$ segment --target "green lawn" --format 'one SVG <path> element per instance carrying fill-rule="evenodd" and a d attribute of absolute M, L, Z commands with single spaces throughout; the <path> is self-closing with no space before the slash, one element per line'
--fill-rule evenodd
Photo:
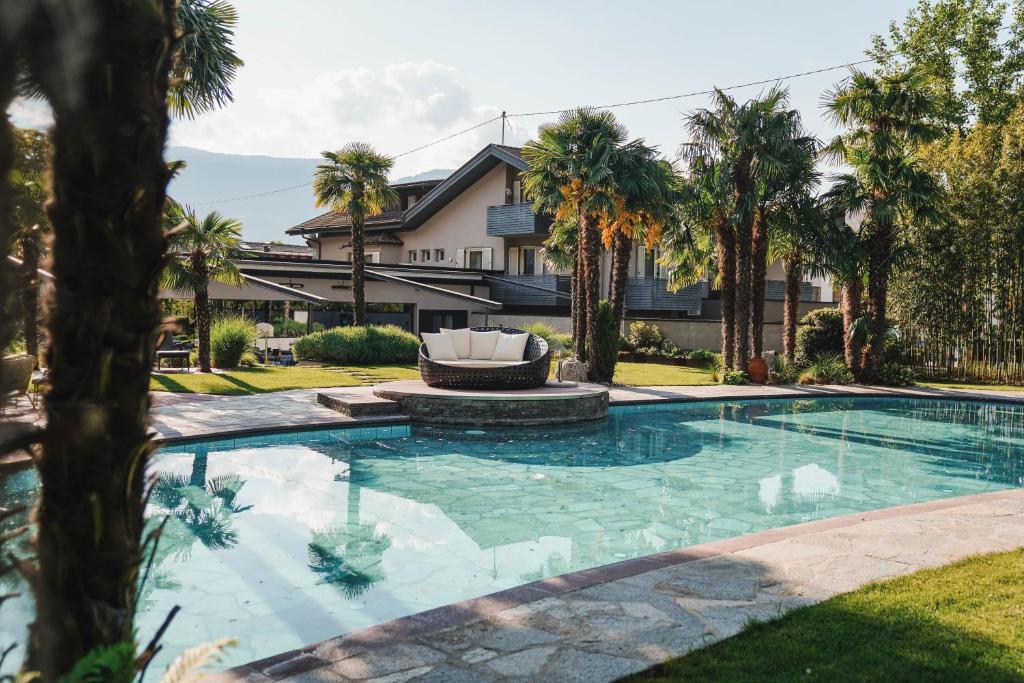
<path fill-rule="evenodd" d="M 151 378 L 150 390 L 159 391 L 215 394 L 222 395 L 242 395 L 305 388 L 356 386 L 403 379 L 419 379 L 418 369 L 412 365 L 392 365 L 388 366 L 305 367 L 258 367 L 206 374 L 169 372 L 164 374 L 154 374 Z M 711 370 L 695 368 L 636 363 L 618 363 L 615 383 L 638 386 L 714 384 Z"/>
<path fill-rule="evenodd" d="M 922 382 L 921 386 L 931 387 L 945 389 L 982 390 L 1007 391 L 1024 392 L 1024 386 L 1018 385 L 994 384 L 960 383 Z"/>
<path fill-rule="evenodd" d="M 203 374 L 195 373 L 188 374 L 171 372 L 151 375 L 150 390 L 161 391 L 217 394 L 226 395 L 241 395 L 306 388 L 357 386 L 401 379 L 419 379 L 419 371 L 414 365 L 402 366 L 291 367 L 266 367 L 242 368 L 233 371 Z"/>
<path fill-rule="evenodd" d="M 621 362 L 617 364 L 614 379 L 614 383 L 635 386 L 699 385 L 717 384 L 713 378 L 713 370 L 709 368 L 700 368 L 642 363 Z"/>
<path fill-rule="evenodd" d="M 771 681 L 987 681 L 1024 681 L 1024 548 L 1005 553 L 975 557 L 950 565 L 871 585 L 811 607 L 796 610 L 775 621 L 754 624 L 736 636 L 628 679 L 634 681 L 687 681 L 749 683 Z"/>

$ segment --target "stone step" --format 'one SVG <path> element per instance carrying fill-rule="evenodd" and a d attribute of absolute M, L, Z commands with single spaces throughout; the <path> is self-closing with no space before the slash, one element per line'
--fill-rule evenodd
<path fill-rule="evenodd" d="M 384 416 L 400 414 L 399 404 L 395 401 L 378 397 L 368 393 L 342 392 L 318 392 L 317 397 L 318 403 L 350 417 Z"/>

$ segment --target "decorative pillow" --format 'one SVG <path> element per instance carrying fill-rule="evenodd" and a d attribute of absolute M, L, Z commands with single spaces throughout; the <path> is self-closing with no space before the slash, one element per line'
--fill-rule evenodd
<path fill-rule="evenodd" d="M 458 358 L 450 335 L 435 333 L 422 333 L 421 336 L 427 347 L 427 351 L 430 359 L 437 361 L 443 360 L 448 361 L 457 360 Z"/>
<path fill-rule="evenodd" d="M 491 360 L 500 335 L 500 331 L 490 331 L 486 332 L 470 331 L 470 358 L 476 360 Z"/>
<path fill-rule="evenodd" d="M 470 358 L 471 348 L 470 336 L 471 332 L 469 328 L 453 329 L 440 328 L 440 333 L 451 336 L 455 351 L 459 359 L 466 359 Z"/>
<path fill-rule="evenodd" d="M 492 360 L 499 361 L 520 361 L 522 360 L 529 337 L 529 333 L 515 334 L 508 334 L 501 332 L 495 348 Z"/>

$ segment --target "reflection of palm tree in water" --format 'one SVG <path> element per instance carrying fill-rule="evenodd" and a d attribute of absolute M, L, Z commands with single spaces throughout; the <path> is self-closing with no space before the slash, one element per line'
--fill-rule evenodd
<path fill-rule="evenodd" d="M 229 549 L 238 543 L 237 533 L 231 528 L 231 516 L 251 509 L 252 505 L 238 505 L 237 497 L 246 482 L 234 474 L 220 476 L 207 480 L 206 475 L 208 450 L 206 445 L 199 445 L 195 454 L 191 474 L 188 478 L 181 474 L 161 473 L 157 475 L 150 502 L 171 516 L 172 520 L 180 524 L 183 533 L 165 532 L 163 539 L 170 540 L 175 554 L 186 554 L 194 541 L 199 540 L 204 547 L 215 550 Z M 162 519 L 162 515 L 153 516 Z"/>
<path fill-rule="evenodd" d="M 384 578 L 382 555 L 391 546 L 391 538 L 385 534 L 377 534 L 374 524 L 360 522 L 361 493 L 360 476 L 356 473 L 360 460 L 353 455 L 349 461 L 346 527 L 330 527 L 314 531 L 308 547 L 309 568 L 321 577 L 320 582 L 334 585 L 346 599 L 355 599 L 365 594 L 373 584 Z"/>

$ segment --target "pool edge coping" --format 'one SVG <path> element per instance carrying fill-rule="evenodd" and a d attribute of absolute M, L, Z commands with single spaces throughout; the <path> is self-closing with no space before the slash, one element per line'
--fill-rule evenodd
<path fill-rule="evenodd" d="M 427 610 L 249 662 L 203 678 L 204 683 L 225 683 L 264 679 L 274 681 L 305 673 L 372 650 L 389 646 L 400 640 L 442 631 L 488 618 L 506 610 L 649 572 L 725 555 L 787 540 L 870 522 L 957 508 L 987 502 L 1024 497 L 1024 487 L 999 490 L 896 506 L 789 525 L 696 545 L 683 547 L 543 579 L 482 596 Z"/>

